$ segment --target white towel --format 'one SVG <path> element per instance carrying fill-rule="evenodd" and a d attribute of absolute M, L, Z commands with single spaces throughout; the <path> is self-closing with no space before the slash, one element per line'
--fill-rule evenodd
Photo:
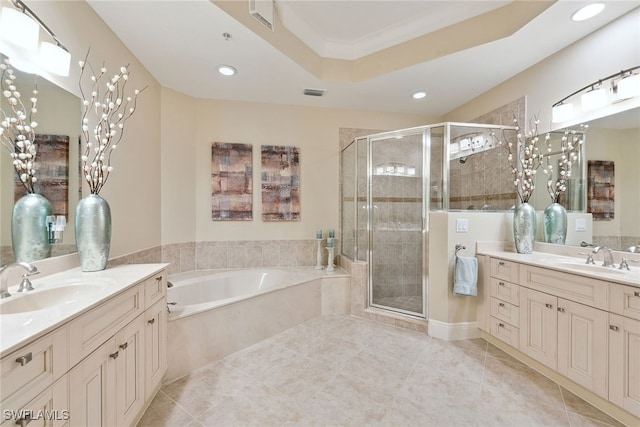
<path fill-rule="evenodd" d="M 456 257 L 456 260 L 454 270 L 454 284 L 453 291 L 454 295 L 477 296 L 477 276 L 478 262 L 476 257 L 463 257 Z"/>

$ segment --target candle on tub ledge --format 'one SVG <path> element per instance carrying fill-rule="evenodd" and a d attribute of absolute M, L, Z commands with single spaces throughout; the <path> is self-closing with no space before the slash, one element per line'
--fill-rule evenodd
<path fill-rule="evenodd" d="M 322 239 L 323 235 L 323 234 L 322 230 L 317 230 L 316 233 L 316 239 Z"/>
<path fill-rule="evenodd" d="M 333 239 L 335 237 L 335 233 L 334 229 L 331 229 L 330 228 L 328 237 Z"/>
<path fill-rule="evenodd" d="M 327 248 L 333 248 L 334 246 L 334 238 L 332 237 L 328 237 L 327 240 Z"/>

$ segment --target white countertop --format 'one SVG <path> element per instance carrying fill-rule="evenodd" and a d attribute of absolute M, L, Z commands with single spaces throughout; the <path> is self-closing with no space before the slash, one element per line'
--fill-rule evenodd
<path fill-rule="evenodd" d="M 71 284 L 81 286 L 85 284 L 94 286 L 90 296 L 79 300 L 74 300 L 49 308 L 12 314 L 0 314 L 0 357 L 3 357 L 31 341 L 40 337 L 97 306 L 109 298 L 127 289 L 132 285 L 152 276 L 169 264 L 130 264 L 111 267 L 97 272 L 82 272 L 80 268 L 76 268 L 36 279 L 36 275 L 31 281 L 35 290 L 21 294 L 15 294 L 17 286 L 10 286 L 9 291 L 13 296 L 0 300 L 0 306 L 10 301 L 42 291 Z"/>
<path fill-rule="evenodd" d="M 601 255 L 595 257 L 595 266 L 586 265 L 586 255 L 580 258 L 544 252 L 534 252 L 531 254 L 520 254 L 513 251 L 490 248 L 484 249 L 479 247 L 478 254 L 526 264 L 567 273 L 575 274 L 583 276 L 631 286 L 640 287 L 640 263 L 629 261 L 630 270 L 619 270 L 617 262 L 615 267 L 602 267 Z"/>

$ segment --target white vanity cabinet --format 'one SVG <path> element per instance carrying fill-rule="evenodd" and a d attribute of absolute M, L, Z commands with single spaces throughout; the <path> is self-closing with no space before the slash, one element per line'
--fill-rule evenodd
<path fill-rule="evenodd" d="M 609 316 L 609 371 L 610 375 L 609 382 L 609 398 L 612 402 L 640 418 L 640 288 L 613 284 L 610 289 L 611 303 L 611 312 Z"/>
<path fill-rule="evenodd" d="M 640 288 L 620 284 L 506 259 L 480 255 L 480 260 L 490 269 L 490 274 L 483 276 L 485 291 L 484 298 L 479 304 L 478 315 L 488 317 L 478 322 L 486 334 L 507 344 L 515 350 L 510 353 L 517 357 L 520 353 L 545 366 L 555 373 L 580 386 L 585 390 L 614 404 L 637 417 L 640 416 Z"/>
<path fill-rule="evenodd" d="M 53 414 L 54 420 L 33 419 L 30 425 L 97 427 L 126 426 L 134 425 L 159 388 L 161 379 L 166 371 L 166 273 L 163 266 L 146 265 L 142 278 L 129 283 L 111 297 L 107 297 L 96 306 L 72 318 L 50 333 L 3 357 L 1 361 L 2 409 L 19 411 L 24 408 L 42 414 Z M 19 417 L 13 416 L 7 425 L 13 425 Z M 117 266 L 111 274 L 118 278 Z M 121 267 L 130 272 L 136 267 Z M 127 274 L 129 278 L 138 274 Z"/>

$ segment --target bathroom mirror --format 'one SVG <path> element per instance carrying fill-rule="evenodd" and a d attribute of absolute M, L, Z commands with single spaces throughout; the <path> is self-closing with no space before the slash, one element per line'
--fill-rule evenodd
<path fill-rule="evenodd" d="M 80 131 L 79 126 L 81 114 L 81 102 L 79 98 L 54 84 L 41 77 L 14 69 L 16 76 L 17 85 L 23 97 L 29 97 L 37 82 L 38 95 L 37 112 L 35 118 L 38 123 L 36 134 L 41 135 L 58 135 L 68 137 L 68 183 L 66 228 L 63 234 L 63 240 L 59 243 L 52 245 L 52 256 L 62 255 L 76 251 L 74 233 L 74 210 L 79 197 L 78 192 L 79 185 L 78 172 L 78 150 Z M 14 202 L 14 185 L 15 173 L 8 150 L 0 146 L 0 266 L 14 260 L 11 238 L 11 219 Z M 4 61 L 5 57 L 0 54 L 0 60 Z M 0 103 L 6 102 L 3 96 Z M 1 104 L 4 111 L 6 105 Z"/>
<path fill-rule="evenodd" d="M 620 113 L 590 121 L 586 136 L 586 160 L 605 160 L 614 162 L 614 211 L 613 218 L 606 220 L 593 220 L 593 243 L 606 246 L 614 249 L 623 250 L 640 242 L 640 184 L 640 169 L 637 164 L 640 157 L 640 108 L 635 108 Z"/>

